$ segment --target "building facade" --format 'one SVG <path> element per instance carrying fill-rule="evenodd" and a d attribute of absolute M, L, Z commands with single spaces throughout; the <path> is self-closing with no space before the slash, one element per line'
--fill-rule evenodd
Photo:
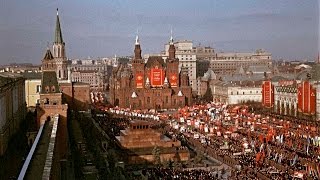
<path fill-rule="evenodd" d="M 26 94 L 25 98 L 27 107 L 36 107 L 37 103 L 38 105 L 40 101 L 41 81 L 41 79 L 26 79 L 25 82 L 25 94 Z"/>
<path fill-rule="evenodd" d="M 142 58 L 140 44 L 137 36 L 136 39 L 134 54 L 134 58 L 132 61 L 132 68 L 122 64 L 115 68 L 110 79 L 110 89 L 109 102 L 115 106 L 137 109 L 168 109 L 182 107 L 186 105 L 190 105 L 192 100 L 192 90 L 189 84 L 189 77 L 186 69 L 183 67 L 179 73 L 179 59 L 175 58 L 175 49 L 172 36 L 170 42 L 169 55 L 165 62 L 161 57 L 149 57 L 146 63 Z"/>
<path fill-rule="evenodd" d="M 25 94 L 25 89 L 24 78 L 20 75 L 12 73 L 6 73 L 0 73 L 0 131 L 0 156 L 6 152 L 8 145 L 9 140 L 12 135 L 18 131 L 20 124 L 25 117 L 26 113 Z"/>
<path fill-rule="evenodd" d="M 218 82 L 214 84 L 212 88 L 213 92 L 213 100 L 217 102 L 220 102 L 230 104 L 238 104 L 250 102 L 261 102 L 262 97 L 262 93 L 261 82 L 243 82 L 240 84 L 236 82 L 231 83 L 229 82 Z"/>
<path fill-rule="evenodd" d="M 105 78 L 101 71 L 94 70 L 78 70 L 72 72 L 72 81 L 75 82 L 80 82 L 90 84 L 90 87 L 91 91 L 98 92 L 104 91 L 106 89 L 104 79 Z"/>
<path fill-rule="evenodd" d="M 99 91 L 104 91 L 107 89 L 109 82 L 109 78 L 111 74 L 111 70 L 109 70 L 113 67 L 109 65 L 101 60 L 79 60 L 75 61 L 72 61 L 71 68 L 72 74 L 72 78 L 71 78 L 73 82 L 79 82 L 91 84 L 90 85 L 91 90 L 96 92 Z"/>
<path fill-rule="evenodd" d="M 290 85 L 284 85 L 276 86 L 274 89 L 274 112 L 278 114 L 286 115 L 291 116 L 297 116 L 298 111 L 297 104 L 298 104 L 297 99 L 297 84 L 294 84 Z"/>

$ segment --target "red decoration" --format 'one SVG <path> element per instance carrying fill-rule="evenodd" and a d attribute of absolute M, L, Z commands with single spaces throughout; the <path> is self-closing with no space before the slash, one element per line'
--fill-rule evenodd
<path fill-rule="evenodd" d="M 272 107 L 274 103 L 274 87 L 271 83 L 271 81 L 264 81 L 263 85 L 262 86 L 262 104 L 267 107 Z"/>
<path fill-rule="evenodd" d="M 298 88 L 298 111 L 307 114 L 315 114 L 316 110 L 316 89 L 312 87 L 312 85 L 308 82 L 310 81 L 304 81 Z"/>
<path fill-rule="evenodd" d="M 141 73 L 137 73 L 136 76 L 136 87 L 139 88 L 143 88 L 143 80 L 144 82 L 143 74 Z"/>
<path fill-rule="evenodd" d="M 178 83 L 178 78 L 176 74 L 170 74 L 169 76 L 169 80 L 171 87 L 177 87 L 178 85 L 177 81 Z"/>
<path fill-rule="evenodd" d="M 152 68 L 151 71 L 151 76 L 150 74 L 151 80 L 151 86 L 162 86 L 163 84 L 164 79 L 164 75 L 162 74 L 164 74 L 162 69 L 158 69 L 158 67 L 154 67 L 156 68 Z"/>

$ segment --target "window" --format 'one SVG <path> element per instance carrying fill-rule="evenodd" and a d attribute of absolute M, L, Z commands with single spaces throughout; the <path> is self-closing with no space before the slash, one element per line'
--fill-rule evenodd
<path fill-rule="evenodd" d="M 243 92 L 243 96 L 245 93 L 246 92 Z"/>
<path fill-rule="evenodd" d="M 174 99 L 174 105 L 176 105 L 176 99 Z"/>
<path fill-rule="evenodd" d="M 168 96 L 166 96 L 166 100 L 165 100 L 167 104 L 168 102 Z"/>
<path fill-rule="evenodd" d="M 36 91 L 38 94 L 41 90 L 41 85 L 37 85 L 36 87 Z"/>
<path fill-rule="evenodd" d="M 46 98 L 44 104 L 49 104 L 49 100 L 50 99 Z"/>
<path fill-rule="evenodd" d="M 150 97 L 147 97 L 147 102 L 149 105 L 150 101 Z"/>
<path fill-rule="evenodd" d="M 231 90 L 231 95 L 233 95 L 233 92 Z"/>

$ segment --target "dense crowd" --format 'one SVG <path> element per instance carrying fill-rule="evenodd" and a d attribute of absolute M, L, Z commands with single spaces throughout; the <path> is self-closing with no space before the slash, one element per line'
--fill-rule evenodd
<path fill-rule="evenodd" d="M 152 169 L 147 169 L 143 171 L 143 174 L 150 179 L 155 180 L 153 179 L 170 180 L 174 179 L 177 180 L 204 180 L 213 179 L 211 180 L 218 179 L 223 179 L 223 175 L 221 173 L 217 172 L 208 171 L 204 170 L 181 170 L 166 168 L 150 168 Z"/>
<path fill-rule="evenodd" d="M 191 142 L 192 145 L 203 146 L 206 153 L 223 157 L 229 157 L 237 164 L 242 168 L 234 173 L 238 179 L 254 179 L 255 173 L 260 173 L 269 178 L 274 179 L 289 179 L 293 177 L 298 178 L 320 179 L 320 131 L 318 126 L 311 122 L 300 121 L 295 118 L 281 118 L 275 115 L 254 113 L 253 109 L 247 106 L 229 106 L 222 104 L 213 102 L 208 104 L 182 108 L 175 112 L 169 113 L 159 113 L 143 111 L 132 111 L 128 109 L 122 110 L 112 108 L 111 112 L 132 117 L 150 119 L 167 122 L 168 126 L 167 131 L 176 135 L 180 134 L 179 138 L 185 141 Z"/>

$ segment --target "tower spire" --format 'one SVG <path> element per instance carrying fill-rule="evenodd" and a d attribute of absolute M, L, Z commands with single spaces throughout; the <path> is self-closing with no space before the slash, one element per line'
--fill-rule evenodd
<path fill-rule="evenodd" d="M 173 45 L 173 36 L 172 33 L 173 35 L 172 30 L 172 26 L 171 28 L 171 32 L 170 41 L 170 45 Z"/>
<path fill-rule="evenodd" d="M 137 30 L 135 42 L 135 45 L 139 45 L 140 44 L 139 39 L 138 32 L 138 28 Z"/>
<path fill-rule="evenodd" d="M 63 41 L 61 29 L 59 17 L 58 7 L 57 9 L 57 17 L 56 22 L 55 35 L 55 39 L 54 43 L 63 43 Z"/>
<path fill-rule="evenodd" d="M 142 58 L 141 53 L 141 49 L 138 35 L 138 31 L 137 29 L 137 33 L 135 41 L 135 47 L 134 51 L 135 57 L 134 55 L 135 62 L 137 59 L 140 63 L 140 61 Z"/>
<path fill-rule="evenodd" d="M 169 45 L 169 47 L 168 52 L 169 50 L 168 54 L 169 52 L 169 57 L 167 57 L 171 60 L 175 59 L 175 48 L 173 40 L 172 31 L 172 26 L 171 28 L 171 35 Z"/>

